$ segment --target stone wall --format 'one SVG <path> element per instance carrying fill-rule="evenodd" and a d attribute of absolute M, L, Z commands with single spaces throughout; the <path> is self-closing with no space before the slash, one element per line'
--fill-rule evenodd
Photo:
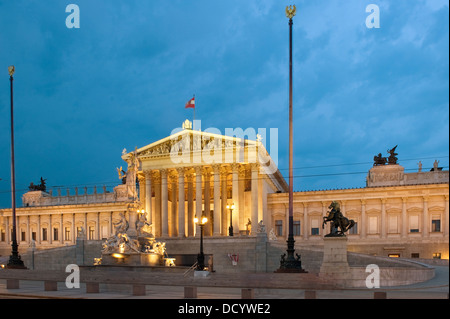
<path fill-rule="evenodd" d="M 283 249 L 271 245 L 267 238 L 266 234 L 262 233 L 255 237 L 245 237 L 247 236 L 233 238 L 227 237 L 210 237 L 204 239 L 204 252 L 207 257 L 206 264 L 208 264 L 208 257 L 212 255 L 213 263 L 213 269 L 218 272 L 223 273 L 260 272 L 274 272 L 279 266 L 280 255 L 284 253 Z M 78 240 L 76 245 L 67 246 L 44 250 L 34 250 L 29 249 L 25 252 L 21 252 L 22 258 L 28 268 L 54 270 L 64 269 L 68 264 L 87 265 L 93 265 L 94 259 L 101 257 L 101 246 L 103 241 L 96 241 Z M 181 239 L 173 238 L 157 239 L 166 243 L 166 251 L 169 257 L 179 255 L 197 255 L 199 252 L 200 242 L 200 238 L 185 238 Z M 228 254 L 235 254 L 239 256 L 237 265 L 233 266 Z"/>
<path fill-rule="evenodd" d="M 66 266 L 70 264 L 85 265 L 93 265 L 94 259 L 101 257 L 101 249 L 102 241 L 86 241 L 82 240 L 77 242 L 77 245 L 68 246 L 42 250 L 35 250 L 29 249 L 25 252 L 21 252 L 21 256 L 27 268 L 39 270 L 65 270 Z"/>
<path fill-rule="evenodd" d="M 262 233 L 255 237 L 245 237 L 247 236 L 233 238 L 227 237 L 210 237 L 204 239 L 204 255 L 212 255 L 213 261 L 213 266 L 215 271 L 225 273 L 254 272 L 274 272 L 279 266 L 280 255 L 284 252 L 277 247 L 272 246 L 268 240 L 266 234 Z M 167 252 L 169 255 L 186 254 L 199 254 L 200 238 L 195 238 L 173 239 L 165 239 Z M 233 266 L 228 254 L 234 254 L 239 256 L 237 265 Z"/>

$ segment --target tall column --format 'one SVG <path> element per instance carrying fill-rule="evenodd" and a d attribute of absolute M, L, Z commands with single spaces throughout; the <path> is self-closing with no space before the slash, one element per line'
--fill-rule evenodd
<path fill-rule="evenodd" d="M 241 165 L 239 171 L 238 183 L 239 185 L 239 204 L 240 202 L 238 214 L 239 218 L 237 219 L 239 224 L 238 229 L 240 230 L 238 234 L 242 231 L 246 229 L 246 225 L 248 221 L 245 217 L 244 211 L 245 207 L 245 189 L 247 188 L 246 181 L 247 183 L 246 172 L 246 167 L 243 165 Z M 233 215 L 233 219 L 234 221 L 234 217 Z"/>
<path fill-rule="evenodd" d="M 88 213 L 85 213 L 84 216 L 84 222 L 85 234 L 86 238 L 84 239 L 89 239 L 89 231 L 87 221 L 87 217 Z"/>
<path fill-rule="evenodd" d="M 221 222 L 222 224 L 221 216 L 221 212 L 220 191 L 220 165 L 213 165 L 213 180 L 214 186 L 213 184 L 214 190 L 214 209 L 213 218 L 214 222 L 213 229 L 213 235 L 215 236 L 219 236 L 221 231 Z"/>
<path fill-rule="evenodd" d="M 381 199 L 381 238 L 386 238 L 386 203 L 386 199 Z"/>
<path fill-rule="evenodd" d="M 60 232 L 59 230 L 60 238 L 60 243 L 63 244 L 64 244 L 64 228 L 63 219 L 63 215 L 61 212 L 60 217 Z"/>
<path fill-rule="evenodd" d="M 9 224 L 9 216 L 5 216 L 5 222 L 6 242 L 7 245 L 10 245 L 11 239 L 11 232 Z"/>
<path fill-rule="evenodd" d="M 239 190 L 239 164 L 235 163 L 233 163 L 232 165 L 231 163 L 232 173 L 232 201 L 235 207 L 233 211 L 233 233 L 235 234 L 239 234 L 240 207 L 239 196 L 240 195 Z"/>
<path fill-rule="evenodd" d="M 444 236 L 449 236 L 449 195 L 444 195 L 445 203 L 445 214 L 443 222 L 444 226 Z"/>
<path fill-rule="evenodd" d="M 162 169 L 160 170 L 161 176 L 161 236 L 163 237 L 167 237 L 168 235 L 168 190 L 167 171 L 166 169 Z"/>
<path fill-rule="evenodd" d="M 196 203 L 195 216 L 199 219 L 199 221 L 202 216 L 202 167 L 198 165 L 195 169 L 196 178 L 195 181 Z M 196 229 L 196 236 L 201 234 L 199 229 L 200 228 Z M 197 227 L 199 227 L 198 224 Z"/>
<path fill-rule="evenodd" d="M 258 177 L 259 169 L 259 164 L 255 163 L 252 163 L 251 166 L 251 220 L 252 226 L 251 231 L 252 235 L 256 235 L 257 231 L 258 219 L 258 187 L 259 175 Z"/>
<path fill-rule="evenodd" d="M 186 236 L 185 221 L 186 223 L 185 212 L 185 190 L 184 179 L 185 181 L 184 173 L 185 169 L 183 168 L 177 168 L 178 176 L 178 237 L 184 238 Z"/>
<path fill-rule="evenodd" d="M 150 170 L 146 170 L 145 172 L 144 170 L 145 178 L 145 209 L 147 222 L 151 225 L 152 229 L 152 234 L 153 232 L 153 225 L 152 214 L 152 171 Z"/>
<path fill-rule="evenodd" d="M 171 174 L 171 180 L 172 190 L 171 199 L 172 197 L 171 206 L 171 212 L 169 220 L 170 225 L 169 229 L 169 233 L 171 237 L 175 237 L 178 236 L 178 229 L 177 208 L 177 192 L 178 178 L 175 174 Z"/>
<path fill-rule="evenodd" d="M 100 220 L 100 214 L 102 213 L 98 212 L 97 215 L 97 219 L 96 223 L 97 225 L 96 229 L 97 233 L 97 240 L 101 240 L 102 239 L 101 236 L 101 232 L 100 227 L 101 229 Z"/>
<path fill-rule="evenodd" d="M 308 217 L 309 219 L 308 212 L 308 205 L 307 203 L 303 203 L 303 222 L 304 226 L 303 228 L 304 230 L 303 237 L 306 241 L 307 240 L 309 236 L 309 228 Z"/>
<path fill-rule="evenodd" d="M 204 235 L 207 236 L 211 236 L 212 234 L 212 228 L 214 221 L 210 211 L 210 181 L 211 175 L 209 171 L 210 170 L 204 169 L 203 175 L 204 177 L 204 190 L 203 195 L 204 193 L 204 215 L 208 218 L 208 222 L 204 227 Z"/>
<path fill-rule="evenodd" d="M 321 202 L 322 206 L 322 219 L 327 216 L 327 205 L 328 203 L 324 201 Z M 325 224 L 325 228 L 320 230 L 322 233 L 326 234 L 330 233 L 329 228 L 330 223 L 326 223 L 328 224 Z"/>
<path fill-rule="evenodd" d="M 41 219 L 41 215 L 39 214 L 38 213 L 37 220 L 37 244 L 41 244 L 41 221 L 40 223 Z"/>
<path fill-rule="evenodd" d="M 111 211 L 109 215 L 109 230 L 108 237 L 112 236 L 114 234 L 113 223 L 113 212 Z"/>
<path fill-rule="evenodd" d="M 401 224 L 401 237 L 404 238 L 407 236 L 407 212 L 406 208 L 407 204 L 407 199 L 406 197 L 402 197 L 402 205 Z"/>
<path fill-rule="evenodd" d="M 30 244 L 32 239 L 31 236 L 31 228 L 30 221 L 30 217 L 28 214 L 27 219 L 27 235 L 26 239 L 28 244 Z"/>
<path fill-rule="evenodd" d="M 48 239 L 48 243 L 51 244 L 52 244 L 53 240 L 53 236 L 54 232 L 53 231 L 52 218 L 52 214 L 49 214 L 49 222 Z"/>
<path fill-rule="evenodd" d="M 366 202 L 365 200 L 361 200 L 361 227 L 360 225 L 361 237 L 362 239 L 366 238 L 367 230 L 367 223 L 366 206 Z"/>
<path fill-rule="evenodd" d="M 423 237 L 428 237 L 429 233 L 429 227 L 428 208 L 428 198 L 424 196 L 423 199 Z"/>
<path fill-rule="evenodd" d="M 229 211 L 226 207 L 228 204 L 228 193 L 227 186 L 228 188 L 227 181 L 228 171 L 225 167 L 221 167 L 221 179 L 222 183 L 221 196 L 222 201 L 221 210 L 222 213 L 221 218 L 221 233 L 224 237 L 228 235 L 229 218 L 228 213 L 229 215 Z"/>
<path fill-rule="evenodd" d="M 73 213 L 72 216 L 72 234 L 71 238 L 72 244 L 75 244 L 76 242 L 76 235 L 75 218 L 75 213 Z"/>
<path fill-rule="evenodd" d="M 188 203 L 187 208 L 188 208 L 187 217 L 187 225 L 188 237 L 193 237 L 194 235 L 194 208 L 193 201 L 194 197 L 193 182 L 194 178 L 192 173 L 188 173 L 186 176 L 188 185 L 187 190 L 187 199 Z"/>
<path fill-rule="evenodd" d="M 161 175 L 159 170 L 157 170 L 153 172 L 153 181 L 155 193 L 155 204 L 153 209 L 152 210 L 153 234 L 156 236 L 161 236 Z"/>

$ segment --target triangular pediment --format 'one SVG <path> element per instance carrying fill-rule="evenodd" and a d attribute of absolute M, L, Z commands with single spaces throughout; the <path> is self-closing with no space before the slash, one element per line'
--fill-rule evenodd
<path fill-rule="evenodd" d="M 234 136 L 230 136 L 203 131 L 193 130 L 188 128 L 176 132 L 165 138 L 161 139 L 143 147 L 139 148 L 132 152 L 123 152 L 122 159 L 130 164 L 135 156 L 140 163 L 140 167 L 139 171 L 163 169 L 172 169 L 184 167 L 204 166 L 221 165 L 229 166 L 233 164 L 259 164 L 260 172 L 268 176 L 277 186 L 277 190 L 287 190 L 287 184 L 278 169 L 276 162 L 271 158 L 264 145 L 261 141 L 261 137 L 255 134 L 255 140 L 245 138 L 237 137 L 236 136 L 243 136 L 242 131 L 236 130 Z M 250 137 L 248 133 L 246 136 Z"/>
<path fill-rule="evenodd" d="M 208 132 L 185 129 L 174 134 L 143 147 L 137 149 L 137 157 L 140 159 L 168 155 L 174 151 L 193 151 L 191 152 L 210 150 L 219 149 L 223 150 L 236 148 L 236 146 L 243 147 L 254 147 L 261 146 L 259 141 L 246 139 L 237 137 L 232 137 Z M 129 157 L 131 153 L 126 153 L 121 157 L 125 160 Z"/>

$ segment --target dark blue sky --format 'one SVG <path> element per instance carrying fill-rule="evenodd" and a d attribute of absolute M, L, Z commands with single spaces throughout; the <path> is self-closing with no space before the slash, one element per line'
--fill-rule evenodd
<path fill-rule="evenodd" d="M 233 0 L 149 1 L 76 0 L 16 1 L 0 1 L 0 207 L 10 207 L 10 181 L 9 86 L 8 65 L 15 65 L 15 107 L 16 171 L 18 198 L 31 182 L 38 183 L 41 176 L 47 179 L 48 186 L 113 186 L 119 182 L 115 167 L 127 165 L 120 158 L 123 148 L 141 147 L 167 136 L 187 118 L 192 118 L 192 110 L 184 110 L 184 105 L 195 93 L 197 102 L 196 118 L 202 120 L 202 128 L 215 127 L 225 133 L 225 128 L 278 128 L 278 155 L 280 171 L 287 177 L 288 103 L 288 22 L 284 10 L 290 1 Z M 322 1 L 296 1 L 297 14 L 294 20 L 294 98 L 295 190 L 364 187 L 367 170 L 371 169 L 373 156 L 398 144 L 399 162 L 407 169 L 416 170 L 419 159 L 427 170 L 437 158 L 443 167 L 448 168 L 449 140 L 449 9 L 447 0 Z M 80 9 L 80 29 L 66 28 L 66 5 L 76 3 Z M 366 6 L 373 3 L 380 7 L 380 29 L 366 28 Z"/>

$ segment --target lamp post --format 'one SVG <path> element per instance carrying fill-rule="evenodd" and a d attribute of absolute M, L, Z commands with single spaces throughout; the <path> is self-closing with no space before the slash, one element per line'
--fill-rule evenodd
<path fill-rule="evenodd" d="M 201 233 L 200 240 L 200 252 L 197 256 L 197 266 L 196 270 L 201 271 L 203 271 L 205 267 L 205 258 L 203 250 L 203 229 L 208 220 L 207 217 L 203 216 L 202 217 L 200 221 L 199 220 L 197 217 L 194 218 L 194 222 L 199 224 Z"/>
<path fill-rule="evenodd" d="M 233 236 L 233 232 L 232 219 L 232 214 L 235 207 L 234 202 L 231 206 L 229 205 L 225 206 L 230 210 L 230 221 L 229 232 L 229 236 Z"/>
<path fill-rule="evenodd" d="M 14 128 L 13 105 L 13 75 L 15 71 L 15 67 L 11 65 L 8 69 L 10 77 L 11 114 L 11 187 L 12 209 L 12 218 L 13 222 L 12 237 L 12 250 L 10 258 L 7 264 L 7 269 L 24 269 L 26 268 L 18 252 L 17 236 L 16 225 L 16 213 L 15 190 L 15 168 L 14 145 Z"/>
<path fill-rule="evenodd" d="M 300 256 L 294 257 L 295 248 L 294 247 L 295 240 L 293 234 L 293 94 L 292 53 L 292 28 L 293 22 L 292 18 L 296 15 L 296 6 L 286 6 L 286 15 L 289 19 L 289 226 L 288 224 L 289 229 L 286 254 L 282 255 L 280 263 L 280 267 L 276 272 L 304 272 L 301 266 Z"/>

